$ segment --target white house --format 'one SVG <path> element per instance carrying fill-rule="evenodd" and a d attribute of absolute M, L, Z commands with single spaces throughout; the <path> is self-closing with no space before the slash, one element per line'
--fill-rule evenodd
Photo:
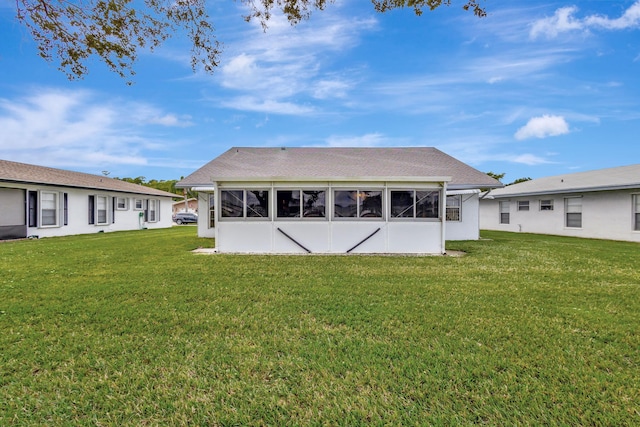
<path fill-rule="evenodd" d="M 484 195 L 480 202 L 480 225 L 482 229 L 511 231 L 640 242 L 640 164 L 541 178 L 493 190 Z"/>
<path fill-rule="evenodd" d="M 172 227 L 172 198 L 174 194 L 106 177 L 2 160 L 0 160 L 0 239 L 12 239 L 32 236 L 45 237 L 148 228 Z"/>
<path fill-rule="evenodd" d="M 446 239 L 477 239 L 479 235 L 478 200 L 479 188 L 502 186 L 498 181 L 434 148 L 243 148 L 232 148 L 181 181 L 176 186 L 199 191 L 199 211 L 198 236 L 216 238 L 216 248 L 220 252 L 259 253 L 411 253 L 444 254 L 446 221 Z"/>

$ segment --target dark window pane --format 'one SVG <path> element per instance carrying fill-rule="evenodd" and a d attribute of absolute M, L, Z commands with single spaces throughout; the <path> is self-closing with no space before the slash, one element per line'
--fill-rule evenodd
<path fill-rule="evenodd" d="M 358 205 L 357 200 L 357 191 L 353 190 L 353 191 L 338 190 L 334 192 L 334 217 L 356 217 Z"/>
<path fill-rule="evenodd" d="M 402 218 L 406 217 L 410 218 L 414 217 L 414 191 L 391 191 L 391 218 Z"/>
<path fill-rule="evenodd" d="M 635 216 L 635 230 L 640 230 L 640 213 L 636 213 Z"/>
<path fill-rule="evenodd" d="M 359 207 L 359 217 L 382 218 L 382 191 L 361 191 L 358 193 Z"/>
<path fill-rule="evenodd" d="M 325 191 L 303 191 L 303 200 L 304 206 L 303 213 L 303 217 L 325 217 Z"/>
<path fill-rule="evenodd" d="M 220 192 L 221 202 L 221 217 L 243 217 L 243 190 L 224 190 Z"/>
<path fill-rule="evenodd" d="M 300 217 L 300 190 L 277 190 L 277 215 L 279 218 L 296 217 Z"/>
<path fill-rule="evenodd" d="M 38 216 L 38 202 L 37 204 L 38 197 L 38 193 L 35 191 L 29 191 L 28 194 L 28 223 L 29 227 L 38 227 L 38 222 L 37 220 Z"/>
<path fill-rule="evenodd" d="M 509 213 L 501 213 L 500 216 L 500 223 L 503 224 L 509 224 Z"/>
<path fill-rule="evenodd" d="M 214 194 L 209 194 L 209 227 L 214 229 L 215 225 L 215 198 Z"/>
<path fill-rule="evenodd" d="M 439 218 L 439 191 L 416 191 L 416 218 Z"/>
<path fill-rule="evenodd" d="M 247 217 L 265 217 L 265 218 L 269 216 L 268 205 L 268 191 L 260 190 L 246 190 L 246 197 L 247 211 L 246 213 Z"/>

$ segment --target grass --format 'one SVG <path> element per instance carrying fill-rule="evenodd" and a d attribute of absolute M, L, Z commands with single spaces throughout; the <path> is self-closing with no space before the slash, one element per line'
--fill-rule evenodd
<path fill-rule="evenodd" d="M 148 230 L 0 243 L 0 425 L 221 425 L 593 425 L 628 426 L 640 424 L 640 244 L 494 232 L 483 232 L 484 241 L 451 243 L 449 249 L 468 252 L 465 257 L 280 256 L 193 255 L 190 250 L 213 242 L 195 237 L 195 227 L 176 227 L 166 230 Z"/>

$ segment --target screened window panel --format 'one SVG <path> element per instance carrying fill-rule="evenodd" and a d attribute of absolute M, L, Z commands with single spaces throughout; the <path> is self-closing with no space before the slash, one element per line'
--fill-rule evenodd
<path fill-rule="evenodd" d="M 243 207 L 244 203 L 243 198 L 243 190 L 224 190 L 220 192 L 221 202 L 221 217 L 243 217 Z"/>
<path fill-rule="evenodd" d="M 634 205 L 634 230 L 638 231 L 639 229 L 640 231 L 640 195 L 633 195 Z"/>
<path fill-rule="evenodd" d="M 308 218 L 321 217 L 325 217 L 326 213 L 325 197 L 326 193 L 324 190 L 319 191 L 307 190 L 302 191 L 303 203 L 303 217 Z"/>
<path fill-rule="evenodd" d="M 391 218 L 414 218 L 414 191 L 391 191 Z"/>
<path fill-rule="evenodd" d="M 499 202 L 500 218 L 500 223 L 503 224 L 509 224 L 510 222 L 509 209 L 509 202 Z"/>
<path fill-rule="evenodd" d="M 382 191 L 358 191 L 359 210 L 358 217 L 371 218 L 382 218 Z"/>
<path fill-rule="evenodd" d="M 276 192 L 277 196 L 277 217 L 281 218 L 285 218 L 300 217 L 301 213 L 300 194 L 300 190 L 279 190 Z"/>
<path fill-rule="evenodd" d="M 269 192 L 265 190 L 246 190 L 246 217 L 252 217 L 265 218 L 269 216 L 268 200 L 269 198 L 268 196 Z"/>
<path fill-rule="evenodd" d="M 634 230 L 639 231 L 640 231 L 640 212 L 636 212 L 638 213 L 635 213 L 635 225 Z"/>
<path fill-rule="evenodd" d="M 518 204 L 518 211 L 529 211 L 529 201 L 519 201 Z"/>
<path fill-rule="evenodd" d="M 439 218 L 439 191 L 416 191 L 416 218 Z"/>
<path fill-rule="evenodd" d="M 149 204 L 148 213 L 149 216 L 148 221 L 151 222 L 155 222 L 158 220 L 157 209 L 157 201 L 155 200 L 149 200 Z"/>
<path fill-rule="evenodd" d="M 541 200 L 540 203 L 540 209 L 541 211 L 548 210 L 553 210 L 553 200 Z"/>
<path fill-rule="evenodd" d="M 358 192 L 355 190 L 335 190 L 334 193 L 334 216 L 339 217 L 350 218 L 357 217 L 358 213 Z"/>

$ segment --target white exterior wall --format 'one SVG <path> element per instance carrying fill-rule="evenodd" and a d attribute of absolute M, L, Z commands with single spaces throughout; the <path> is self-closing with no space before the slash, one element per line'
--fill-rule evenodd
<path fill-rule="evenodd" d="M 479 240 L 480 221 L 479 214 L 479 190 L 471 192 L 465 191 L 459 192 L 462 198 L 461 213 L 460 211 L 461 221 L 447 221 L 445 235 L 447 241 L 464 240 Z M 457 194 L 458 192 L 452 191 L 447 194 Z"/>
<path fill-rule="evenodd" d="M 381 229 L 350 253 L 397 253 L 440 254 L 444 253 L 444 223 L 438 219 L 398 220 L 342 218 L 333 220 L 332 205 L 332 195 L 327 198 L 327 217 L 322 219 L 276 219 L 275 192 L 279 189 L 325 189 L 329 195 L 335 189 L 353 188 L 366 189 L 383 189 L 384 218 L 389 218 L 388 205 L 388 192 L 392 189 L 427 189 L 440 190 L 440 216 L 444 218 L 444 207 L 445 199 L 442 195 L 442 188 L 436 183 L 353 183 L 349 182 L 333 183 L 227 183 L 217 186 L 217 190 L 247 188 L 270 189 L 270 219 L 245 219 L 221 218 L 217 213 L 216 226 L 213 233 L 216 240 L 216 249 L 222 253 L 279 253 L 304 254 L 306 251 L 284 235 L 283 231 L 313 253 L 345 253 L 378 229 Z M 211 231 L 199 216 L 198 235 L 202 237 L 209 237 Z M 216 200 L 216 211 L 221 213 L 220 200 Z M 207 203 L 204 199 L 199 203 Z M 202 212 L 202 204 L 198 209 Z"/>
<path fill-rule="evenodd" d="M 198 237 L 211 238 L 215 238 L 215 226 L 210 228 L 209 213 L 209 197 L 214 195 L 214 192 L 200 191 L 198 195 L 198 212 L 197 233 Z M 217 218 L 214 224 L 217 224 Z"/>
<path fill-rule="evenodd" d="M 58 226 L 42 226 L 40 217 L 38 220 L 38 227 L 27 227 L 27 236 L 49 237 L 70 235 L 129 230 L 134 230 L 142 228 L 166 228 L 172 226 L 172 199 L 168 197 L 142 195 L 109 191 L 51 186 L 12 184 L 0 184 L 4 187 L 32 191 L 58 192 Z M 108 223 L 103 225 L 88 224 L 89 195 L 106 196 L 108 200 L 108 207 L 107 211 Z M 145 222 L 139 219 L 140 210 L 134 210 L 134 199 L 154 199 L 159 200 L 158 221 L 154 222 Z M 114 197 L 123 197 L 128 199 L 128 206 L 126 210 L 112 210 L 111 205 Z M 63 208 L 62 193 L 67 193 L 67 226 L 63 222 Z M 40 211 L 40 201 L 38 201 L 38 211 Z M 28 224 L 28 213 L 25 218 Z M 115 220 L 112 222 L 112 213 Z M 25 205 L 23 200 L 20 204 Z"/>
<path fill-rule="evenodd" d="M 625 190 L 623 191 L 606 191 L 582 193 L 503 198 L 489 200 L 485 199 L 480 202 L 480 228 L 482 229 L 545 234 L 640 242 L 640 231 L 634 231 L 632 198 L 632 194 L 640 194 L 640 190 Z M 582 197 L 582 228 L 565 227 L 565 197 Z M 510 211 L 510 224 L 499 224 L 499 201 L 509 201 Z M 553 211 L 540 211 L 540 200 L 553 200 Z M 530 211 L 517 211 L 517 201 L 529 201 Z"/>

